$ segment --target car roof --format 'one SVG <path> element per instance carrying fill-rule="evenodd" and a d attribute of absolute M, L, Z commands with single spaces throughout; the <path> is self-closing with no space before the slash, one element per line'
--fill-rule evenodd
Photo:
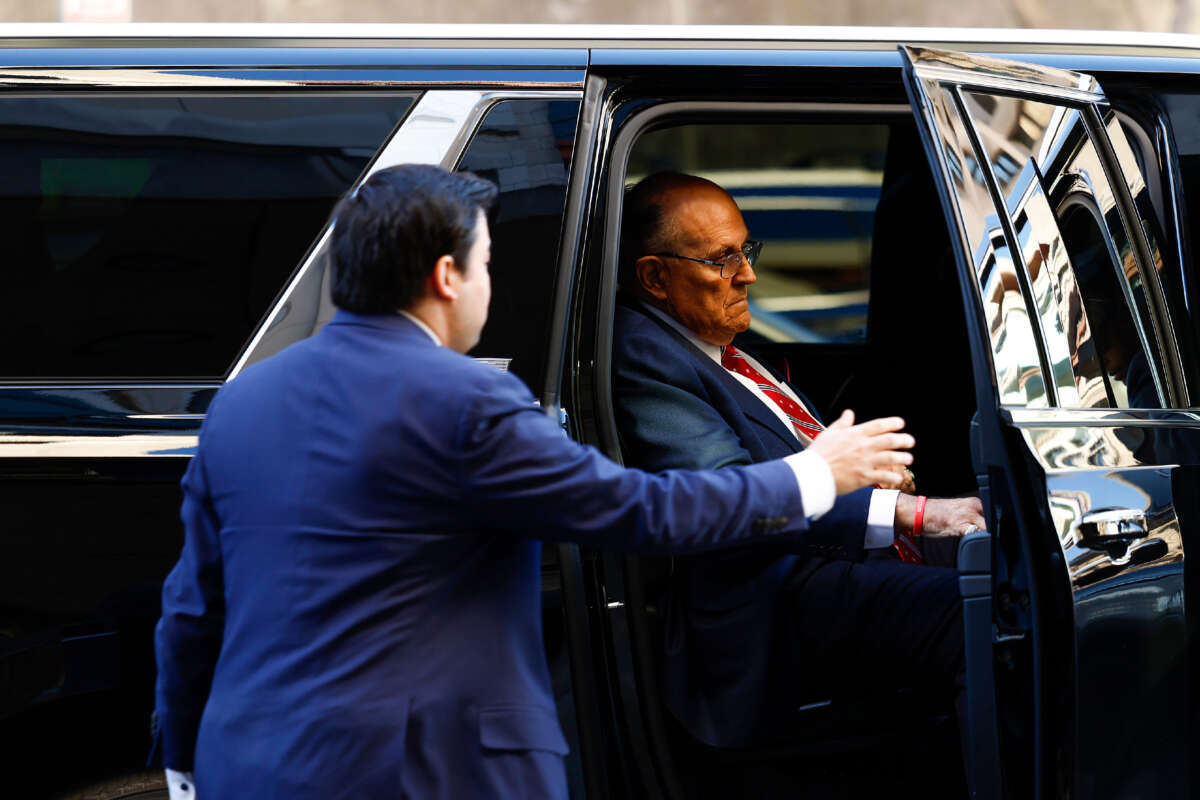
<path fill-rule="evenodd" d="M 963 49 L 1004 50 L 1016 48 L 1023 52 L 1108 53 L 1193 57 L 1200 54 L 1200 36 L 1174 33 L 1042 29 L 745 25 L 621 25 L 278 23 L 138 23 L 120 24 L 0 23 L 0 47 L 161 46 L 168 42 L 176 46 L 291 47 L 297 46 L 534 47 L 656 48 L 660 47 L 741 48 L 893 49 L 900 43 Z"/>

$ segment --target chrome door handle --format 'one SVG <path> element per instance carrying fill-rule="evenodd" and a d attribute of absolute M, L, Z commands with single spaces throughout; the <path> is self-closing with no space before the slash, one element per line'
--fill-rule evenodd
<path fill-rule="evenodd" d="M 1088 548 L 1109 550 L 1116 548 L 1123 550 L 1134 541 L 1144 538 L 1149 534 L 1145 511 L 1125 508 L 1102 508 L 1085 513 L 1079 520 L 1075 528 L 1075 539 L 1077 545 Z"/>

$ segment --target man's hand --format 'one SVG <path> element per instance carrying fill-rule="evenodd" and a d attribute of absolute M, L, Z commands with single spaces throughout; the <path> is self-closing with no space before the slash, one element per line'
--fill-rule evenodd
<path fill-rule="evenodd" d="M 948 537 L 961 537 L 969 527 L 973 526 L 977 529 L 986 529 L 986 524 L 982 511 L 982 505 L 979 497 L 967 497 L 963 498 L 929 498 L 926 503 L 922 522 L 922 536 L 931 538 Z M 916 506 L 916 497 L 901 494 L 897 500 L 895 523 L 896 530 L 911 530 L 913 526 Z"/>
<path fill-rule="evenodd" d="M 915 477 L 912 471 L 902 465 L 897 465 L 891 469 L 903 478 L 898 486 L 893 487 L 906 494 L 916 494 Z"/>
<path fill-rule="evenodd" d="M 894 465 L 906 465 L 912 463 L 912 454 L 900 451 L 909 449 L 916 443 L 911 435 L 897 432 L 903 428 L 905 422 L 899 417 L 880 418 L 854 426 L 854 412 L 847 410 L 815 439 L 808 449 L 821 455 L 833 474 L 837 494 L 841 495 L 871 485 L 891 488 L 899 486 L 902 476 L 893 471 Z"/>

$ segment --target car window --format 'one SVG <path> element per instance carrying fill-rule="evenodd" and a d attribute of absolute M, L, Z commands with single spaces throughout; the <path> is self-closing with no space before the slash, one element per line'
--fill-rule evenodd
<path fill-rule="evenodd" d="M 748 288 L 752 312 L 751 331 L 772 342 L 851 343 L 866 339 L 872 236 L 876 207 L 879 202 L 889 130 L 885 123 L 783 123 L 767 125 L 725 124 L 688 124 L 645 133 L 639 140 L 630 158 L 627 185 L 657 171 L 676 171 L 702 176 L 725 188 L 736 200 L 752 237 L 765 243 L 756 270 L 758 280 Z"/>
<path fill-rule="evenodd" d="M 352 184 L 411 103 L 410 96 L 239 96 L 7 97 L 0 101 L 0 210 L 6 302 L 0 333 L 8 344 L 0 353 L 0 377 L 82 379 L 221 378 L 321 228 L 336 198 Z"/>
<path fill-rule="evenodd" d="M 1151 290 L 1140 268 L 1103 164 L 1078 111 L 1071 108 L 1021 98 L 964 92 L 964 105 L 975 126 L 1002 195 L 1022 251 L 1020 259 L 1040 323 L 1043 345 L 1061 407 L 1161 408 L 1162 382 L 1148 297 Z"/>
<path fill-rule="evenodd" d="M 546 363 L 558 264 L 558 246 L 579 103 L 573 100 L 512 99 L 500 102 L 490 109 L 460 160 L 459 169 L 470 171 L 497 184 L 501 193 L 491 221 L 491 262 L 492 298 L 487 321 L 479 343 L 469 354 L 475 357 L 495 359 L 525 381 L 536 396 L 542 393 L 546 375 Z"/>

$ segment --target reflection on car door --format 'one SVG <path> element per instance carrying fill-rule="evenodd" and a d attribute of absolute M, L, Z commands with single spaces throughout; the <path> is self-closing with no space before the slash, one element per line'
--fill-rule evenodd
<path fill-rule="evenodd" d="M 1146 195 L 1146 182 L 1096 80 L 1087 75 L 958 53 L 903 47 L 906 80 L 951 223 L 959 235 L 959 264 L 971 299 L 979 408 L 975 461 L 993 535 L 995 684 L 1007 794 L 1022 797 L 1187 797 L 1187 623 L 1184 599 L 1184 547 L 1196 522 L 1191 510 L 1200 423 L 1189 407 L 1184 364 L 1163 279 L 1164 258 Z"/>

